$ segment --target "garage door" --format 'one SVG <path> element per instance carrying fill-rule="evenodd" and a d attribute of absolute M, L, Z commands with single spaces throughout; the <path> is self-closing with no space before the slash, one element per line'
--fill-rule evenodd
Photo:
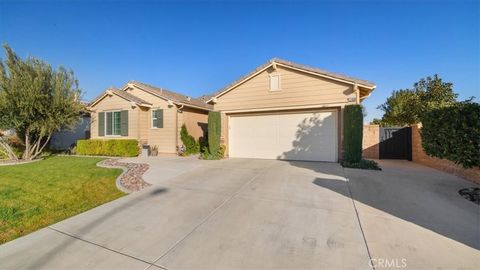
<path fill-rule="evenodd" d="M 335 111 L 324 111 L 312 113 L 272 114 L 241 116 L 231 116 L 229 119 L 229 157 L 253 158 L 297 160 L 316 161 L 337 161 L 337 119 Z"/>

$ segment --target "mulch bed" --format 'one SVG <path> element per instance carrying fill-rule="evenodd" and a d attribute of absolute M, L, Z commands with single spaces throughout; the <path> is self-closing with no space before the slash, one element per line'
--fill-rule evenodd
<path fill-rule="evenodd" d="M 122 167 L 128 170 L 121 176 L 120 183 L 123 187 L 133 192 L 139 191 L 147 187 L 151 186 L 151 184 L 144 181 L 142 177 L 145 172 L 149 169 L 149 165 L 141 163 L 133 163 L 119 162 L 118 159 L 110 159 L 102 162 L 102 165 L 116 167 Z"/>

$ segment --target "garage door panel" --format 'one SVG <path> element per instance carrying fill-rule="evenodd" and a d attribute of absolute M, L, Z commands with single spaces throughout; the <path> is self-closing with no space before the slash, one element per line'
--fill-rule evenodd
<path fill-rule="evenodd" d="M 327 111 L 314 113 L 283 114 L 271 115 L 239 116 L 230 118 L 229 143 L 229 153 L 231 157 L 278 159 L 322 161 L 336 161 L 337 149 L 337 125 L 335 112 Z"/>

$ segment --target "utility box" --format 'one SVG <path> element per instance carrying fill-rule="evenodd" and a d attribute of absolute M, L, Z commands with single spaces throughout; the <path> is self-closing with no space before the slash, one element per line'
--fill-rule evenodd
<path fill-rule="evenodd" d="M 141 157 L 146 157 L 150 156 L 150 146 L 146 144 L 143 144 L 142 146 L 141 153 Z"/>

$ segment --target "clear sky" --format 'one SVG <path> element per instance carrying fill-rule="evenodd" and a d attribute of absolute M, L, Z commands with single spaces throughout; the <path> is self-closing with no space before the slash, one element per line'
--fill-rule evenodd
<path fill-rule="evenodd" d="M 30 55 L 43 59 L 56 67 L 60 65 L 73 69 L 85 93 L 84 99 L 91 100 L 107 87 L 114 86 L 119 87 L 131 80 L 137 80 L 193 96 L 212 93 L 270 59 L 276 57 L 376 82 L 377 89 L 364 103 L 367 110 L 366 122 L 382 114 L 376 109 L 394 89 L 407 88 L 420 78 L 437 73 L 446 80 L 452 82 L 461 99 L 480 95 L 480 1 L 391 1 L 265 2 L 217 2 L 91 1 L 17 2 L 0 0 L 0 42 L 7 43 L 22 57 Z"/>

